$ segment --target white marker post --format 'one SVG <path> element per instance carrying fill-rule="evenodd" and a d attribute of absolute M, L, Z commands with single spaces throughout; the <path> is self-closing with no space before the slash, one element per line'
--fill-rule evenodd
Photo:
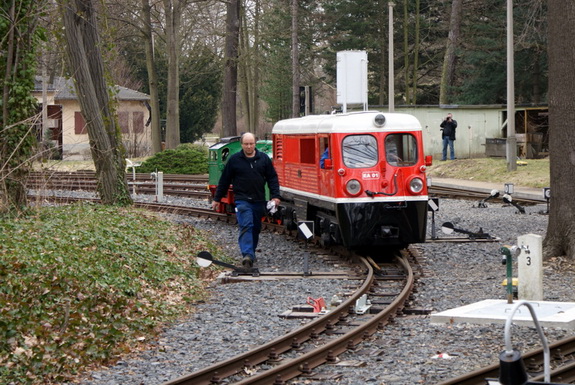
<path fill-rule="evenodd" d="M 518 260 L 518 298 L 522 300 L 539 301 L 543 301 L 543 267 L 542 236 L 533 234 L 529 234 L 518 237 L 518 246 L 521 250 Z"/>
<path fill-rule="evenodd" d="M 156 202 L 162 202 L 163 200 L 163 171 L 158 171 L 156 177 Z"/>

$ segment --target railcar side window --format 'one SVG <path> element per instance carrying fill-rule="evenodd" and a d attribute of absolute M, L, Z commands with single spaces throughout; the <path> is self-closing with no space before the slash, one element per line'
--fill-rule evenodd
<path fill-rule="evenodd" d="M 372 167 L 376 165 L 378 161 L 378 147 L 376 139 L 371 135 L 351 135 L 344 138 L 342 144 L 342 154 L 344 163 L 347 167 L 354 168 L 361 168 Z"/>
<path fill-rule="evenodd" d="M 414 136 L 410 134 L 389 134 L 385 139 L 385 147 L 386 159 L 388 163 L 394 166 L 411 166 L 417 163 L 417 142 Z"/>

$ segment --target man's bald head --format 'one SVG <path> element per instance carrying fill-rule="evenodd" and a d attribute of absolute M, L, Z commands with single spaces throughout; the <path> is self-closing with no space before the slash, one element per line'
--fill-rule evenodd
<path fill-rule="evenodd" d="M 240 139 L 240 143 L 243 144 L 245 140 L 253 141 L 255 144 L 255 137 L 253 133 L 247 132 L 243 134 L 242 134 Z"/>
<path fill-rule="evenodd" d="M 240 139 L 241 146 L 244 153 L 246 157 L 251 157 L 255 156 L 255 143 L 256 145 L 255 136 L 251 133 L 247 132 L 242 135 Z"/>

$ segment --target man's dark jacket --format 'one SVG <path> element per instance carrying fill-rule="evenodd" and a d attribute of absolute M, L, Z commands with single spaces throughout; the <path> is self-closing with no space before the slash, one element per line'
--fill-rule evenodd
<path fill-rule="evenodd" d="M 266 202 L 265 185 L 267 181 L 270 192 L 270 198 L 280 198 L 280 188 L 277 174 L 271 160 L 267 154 L 261 152 L 256 149 L 254 157 L 250 158 L 246 157 L 243 150 L 231 156 L 226 165 L 220 178 L 216 192 L 213 200 L 219 202 L 226 194 L 230 185 L 233 185 L 235 200 L 242 200 L 252 202 Z"/>
<path fill-rule="evenodd" d="M 450 138 L 451 140 L 455 140 L 456 138 L 456 130 L 457 124 L 456 120 L 452 119 L 450 120 L 452 121 L 445 120 L 439 125 L 442 129 L 442 138 L 446 137 L 446 136 Z"/>

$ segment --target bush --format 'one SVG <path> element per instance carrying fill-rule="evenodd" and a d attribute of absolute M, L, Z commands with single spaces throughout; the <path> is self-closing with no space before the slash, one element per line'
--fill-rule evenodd
<path fill-rule="evenodd" d="M 133 350 L 141 350 L 147 342 L 152 342 L 163 324 L 188 315 L 196 302 L 205 299 L 204 281 L 193 256 L 203 249 L 221 257 L 221 253 L 205 234 L 189 226 L 174 225 L 142 210 L 87 204 L 65 206 L 39 208 L 29 216 L 16 220 L 0 219 L 0 384 L 30 385 L 72 383 L 78 372 L 109 362 Z"/>
<path fill-rule="evenodd" d="M 208 171 L 208 149 L 202 145 L 192 144 L 183 144 L 174 149 L 165 150 L 156 154 L 145 161 L 138 167 L 137 172 L 142 173 L 149 173 L 157 171 L 161 171 L 165 174 L 206 174 Z"/>

